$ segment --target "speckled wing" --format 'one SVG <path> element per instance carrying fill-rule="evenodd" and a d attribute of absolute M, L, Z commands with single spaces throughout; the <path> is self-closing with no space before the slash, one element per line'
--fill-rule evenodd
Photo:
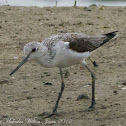
<path fill-rule="evenodd" d="M 83 53 L 81 52 L 85 52 L 89 51 L 90 52 L 94 50 L 107 42 L 117 34 L 115 32 L 118 32 L 116 31 L 114 32 L 113 32 L 109 33 L 96 36 L 89 36 L 84 34 L 78 33 L 62 33 L 55 35 L 53 35 L 43 41 L 43 44 L 49 49 L 53 47 L 53 45 L 54 47 L 56 43 L 60 41 L 69 42 L 69 48 L 75 51 L 79 52 Z"/>
<path fill-rule="evenodd" d="M 66 37 L 64 40 L 64 41 L 69 42 L 69 48 L 77 52 L 85 52 L 89 51 L 90 52 L 97 48 L 99 45 L 100 44 L 96 43 L 100 41 L 103 42 L 103 40 L 99 40 L 99 39 L 95 37 L 85 36 L 80 35 L 82 36 L 75 34 L 71 34 L 71 35 Z"/>
<path fill-rule="evenodd" d="M 104 34 L 96 36 L 90 36 L 82 34 L 76 33 L 66 33 L 62 38 L 63 41 L 68 42 L 69 42 L 69 48 L 75 51 L 79 52 L 83 53 L 81 52 L 85 52 L 89 51 L 90 52 L 101 46 L 107 42 L 111 39 L 116 35 L 115 32 L 111 32 L 111 33 Z"/>

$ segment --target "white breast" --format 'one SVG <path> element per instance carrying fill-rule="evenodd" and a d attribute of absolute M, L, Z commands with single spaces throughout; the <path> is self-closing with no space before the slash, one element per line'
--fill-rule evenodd
<path fill-rule="evenodd" d="M 59 45 L 57 42 L 56 51 L 56 55 L 53 61 L 54 65 L 57 67 L 67 67 L 72 65 L 81 63 L 81 61 L 87 58 L 91 53 L 89 52 L 79 53 L 70 49 L 69 48 L 69 42 L 64 42 L 66 43 L 62 42 L 62 44 L 60 41 Z"/>
<path fill-rule="evenodd" d="M 89 56 L 90 56 L 91 53 L 89 52 L 80 53 L 72 50 L 70 49 L 69 48 L 69 42 L 67 42 L 59 41 L 61 42 L 57 42 L 51 49 L 52 54 L 50 55 L 48 48 L 42 45 L 42 52 L 41 52 L 36 56 L 38 56 L 36 60 L 38 63 L 45 67 L 51 68 L 49 67 L 67 67 L 72 65 L 81 63 L 81 62 Z"/>

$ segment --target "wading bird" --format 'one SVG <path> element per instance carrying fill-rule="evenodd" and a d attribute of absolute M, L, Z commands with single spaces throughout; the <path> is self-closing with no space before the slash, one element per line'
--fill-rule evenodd
<path fill-rule="evenodd" d="M 41 43 L 37 42 L 31 42 L 25 45 L 24 48 L 24 56 L 22 60 L 16 68 L 12 71 L 10 75 L 11 75 L 17 71 L 23 64 L 30 60 L 34 60 L 38 62 L 41 66 L 49 68 L 52 67 L 58 67 L 60 72 L 61 80 L 61 89 L 56 102 L 53 110 L 50 116 L 56 114 L 57 112 L 58 104 L 62 95 L 65 86 L 64 84 L 64 80 L 62 70 L 62 68 L 70 66 L 76 64 L 81 64 L 85 66 L 91 74 L 92 80 L 92 95 L 91 106 L 88 108 L 93 108 L 95 105 L 95 75 L 89 67 L 88 67 L 86 62 L 85 59 L 91 55 L 94 50 L 95 50 L 107 42 L 115 36 L 117 31 L 113 32 L 111 32 L 106 34 L 102 34 L 94 36 L 84 35 L 86 34 L 74 33 L 63 33 L 55 35 L 53 35 L 50 37 L 42 41 Z"/>

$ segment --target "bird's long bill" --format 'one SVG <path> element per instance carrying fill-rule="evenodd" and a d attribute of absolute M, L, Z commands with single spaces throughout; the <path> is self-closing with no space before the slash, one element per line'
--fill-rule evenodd
<path fill-rule="evenodd" d="M 27 62 L 30 55 L 29 55 L 25 57 L 24 56 L 21 62 L 19 64 L 10 74 L 11 75 L 15 73 L 23 64 Z"/>

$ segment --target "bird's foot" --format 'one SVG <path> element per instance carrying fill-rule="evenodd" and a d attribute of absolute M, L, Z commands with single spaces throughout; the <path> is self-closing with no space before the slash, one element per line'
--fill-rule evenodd
<path fill-rule="evenodd" d="M 91 105 L 88 109 L 88 111 L 93 111 L 95 108 L 95 103 L 91 104 Z"/>
<path fill-rule="evenodd" d="M 58 115 L 57 112 L 47 113 L 49 112 L 44 112 L 38 115 L 39 116 L 40 116 L 44 118 L 49 118 L 55 115 Z"/>
<path fill-rule="evenodd" d="M 45 117 L 51 113 L 48 112 L 44 112 L 38 115 L 40 117 Z"/>
<path fill-rule="evenodd" d="M 93 63 L 94 67 L 98 67 L 98 63 L 97 65 L 96 61 L 91 62 Z"/>

